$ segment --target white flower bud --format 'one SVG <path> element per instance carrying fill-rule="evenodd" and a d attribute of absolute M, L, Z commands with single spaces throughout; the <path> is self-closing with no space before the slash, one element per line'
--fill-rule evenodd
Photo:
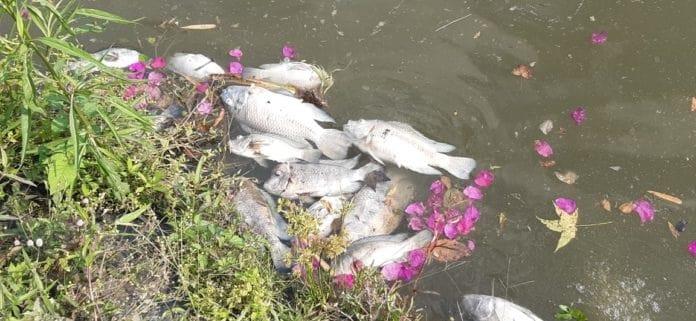
<path fill-rule="evenodd" d="M 14 246 L 20 246 L 21 244 L 22 243 L 18 240 L 20 239 L 15 239 L 14 242 Z"/>
<path fill-rule="evenodd" d="M 33 240 L 29 239 L 28 241 L 27 239 L 27 243 L 26 241 L 27 246 L 32 247 L 34 246 L 34 244 Z"/>
<path fill-rule="evenodd" d="M 37 238 L 35 244 L 36 242 L 36 246 L 38 247 L 42 247 L 43 243 L 43 240 L 41 238 Z"/>
<path fill-rule="evenodd" d="M 77 227 L 82 227 L 84 225 L 84 221 L 82 219 L 78 219 L 78 221 L 76 223 Z"/>

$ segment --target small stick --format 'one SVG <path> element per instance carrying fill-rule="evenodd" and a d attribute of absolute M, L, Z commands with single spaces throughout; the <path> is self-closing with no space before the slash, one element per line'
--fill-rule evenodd
<path fill-rule="evenodd" d="M 473 14 L 469 14 L 465 16 L 463 16 L 452 21 L 436 29 L 435 32 L 438 32 L 455 23 L 467 18 Z"/>
<path fill-rule="evenodd" d="M 586 224 L 576 225 L 576 227 L 587 227 L 598 226 L 605 225 L 613 223 L 613 221 L 609 221 L 607 222 L 598 223 L 592 224 Z"/>

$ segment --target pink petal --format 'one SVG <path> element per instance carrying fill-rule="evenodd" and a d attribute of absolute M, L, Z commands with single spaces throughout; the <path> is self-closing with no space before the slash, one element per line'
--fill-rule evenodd
<path fill-rule="evenodd" d="M 479 186 L 479 187 L 486 188 L 492 185 L 495 179 L 495 177 L 493 173 L 489 170 L 481 170 L 476 176 L 474 180 L 475 184 Z"/>
<path fill-rule="evenodd" d="M 449 223 L 445 225 L 443 231 L 445 236 L 449 239 L 454 239 L 457 237 L 458 231 L 457 227 L 457 223 Z"/>
<path fill-rule="evenodd" d="M 229 64 L 229 72 L 234 75 L 239 76 L 241 76 L 244 69 L 244 67 L 240 62 L 234 61 Z"/>
<path fill-rule="evenodd" d="M 437 234 L 442 234 L 445 226 L 445 222 L 444 218 L 442 214 L 436 211 L 433 211 L 433 212 L 429 218 L 428 217 L 427 224 L 428 228 L 433 232 Z"/>
<path fill-rule="evenodd" d="M 151 100 L 156 100 L 160 99 L 161 95 L 161 91 L 157 86 L 149 85 L 147 86 L 146 86 L 144 90 L 145 92 Z"/>
<path fill-rule="evenodd" d="M 547 141 L 543 140 L 535 140 L 535 142 L 534 147 L 537 153 L 541 156 L 547 158 L 553 155 L 553 150 L 549 143 Z"/>
<path fill-rule="evenodd" d="M 475 250 L 476 246 L 475 241 L 473 240 L 468 240 L 467 243 L 467 247 L 472 253 Z"/>
<path fill-rule="evenodd" d="M 333 282 L 340 288 L 348 289 L 352 289 L 354 287 L 355 277 L 354 275 L 350 274 L 341 274 L 334 276 Z"/>
<path fill-rule="evenodd" d="M 586 117 L 586 111 L 584 107 L 577 107 L 577 108 L 573 110 L 570 114 L 571 117 L 577 125 L 581 124 L 585 121 Z"/>
<path fill-rule="evenodd" d="M 633 202 L 634 206 L 634 210 L 639 216 L 641 220 L 641 224 L 642 223 L 654 220 L 654 210 L 652 205 L 649 201 L 644 199 L 640 199 Z"/>
<path fill-rule="evenodd" d="M 152 59 L 150 63 L 151 68 L 156 69 L 160 69 L 166 67 L 167 64 L 165 58 L 160 56 L 157 56 Z"/>
<path fill-rule="evenodd" d="M 480 189 L 474 186 L 468 186 L 463 190 L 463 194 L 470 199 L 475 200 L 481 200 L 484 196 Z"/>
<path fill-rule="evenodd" d="M 424 214 L 425 210 L 425 205 L 421 202 L 416 202 L 408 205 L 404 211 L 408 214 L 410 215 L 421 216 Z"/>
<path fill-rule="evenodd" d="M 231 49 L 228 53 L 230 56 L 236 58 L 238 61 L 242 59 L 243 54 L 242 50 L 238 48 L 234 48 L 236 49 Z"/>
<path fill-rule="evenodd" d="M 566 214 L 571 215 L 576 211 L 577 207 L 576 203 L 573 199 L 560 197 L 555 200 L 554 199 L 554 204 L 559 208 Z"/>
<path fill-rule="evenodd" d="M 689 243 L 687 248 L 689 253 L 694 257 L 696 257 L 696 240 L 694 240 Z"/>
<path fill-rule="evenodd" d="M 134 72 L 144 72 L 146 68 L 146 67 L 145 63 L 139 61 L 139 62 L 134 63 L 132 64 L 128 67 L 129 71 Z"/>
<path fill-rule="evenodd" d="M 383 266 L 381 272 L 381 273 L 385 280 L 390 281 L 394 281 L 398 279 L 403 268 L 403 263 L 399 263 L 393 262 L 395 263 L 390 263 Z"/>
<path fill-rule="evenodd" d="M 425 224 L 421 218 L 419 217 L 413 217 L 411 218 L 410 218 L 408 226 L 411 230 L 416 231 L 420 231 L 424 229 L 425 228 Z"/>
<path fill-rule="evenodd" d="M 409 266 L 403 265 L 403 266 L 399 274 L 399 279 L 403 281 L 408 282 L 412 280 L 418 273 L 419 269 Z"/>
<path fill-rule="evenodd" d="M 432 182 L 430 187 L 430 191 L 431 195 L 443 195 L 446 189 L 446 187 L 442 181 L 438 179 Z"/>
<path fill-rule="evenodd" d="M 291 46 L 286 44 L 287 45 L 283 46 L 282 51 L 283 57 L 289 59 L 294 59 L 296 56 L 296 52 L 295 48 Z"/>
<path fill-rule="evenodd" d="M 462 217 L 463 219 L 464 214 L 463 212 L 456 208 L 451 208 L 446 211 L 446 219 L 448 222 L 459 221 Z"/>
<path fill-rule="evenodd" d="M 599 45 L 603 44 L 607 41 L 608 37 L 608 33 L 605 31 L 601 31 L 599 32 L 593 32 L 591 36 L 591 40 L 592 44 Z"/>
<path fill-rule="evenodd" d="M 196 109 L 199 114 L 204 115 L 209 115 L 212 111 L 212 105 L 208 100 L 204 99 L 198 104 Z"/>
<path fill-rule="evenodd" d="M 137 104 L 136 104 L 134 108 L 138 110 L 142 110 L 146 109 L 148 105 L 146 101 L 142 101 Z"/>
<path fill-rule="evenodd" d="M 464 216 L 464 220 L 467 221 L 472 221 L 470 222 L 475 223 L 479 220 L 480 216 L 480 211 L 475 206 L 471 205 L 466 209 Z"/>
<path fill-rule="evenodd" d="M 466 235 L 470 233 L 473 229 L 476 223 L 480 217 L 480 213 L 478 209 L 473 206 L 469 206 L 465 212 L 464 219 L 460 220 L 457 224 L 457 228 L 458 232 L 462 235 Z"/>
<path fill-rule="evenodd" d="M 409 251 L 408 257 L 408 261 L 409 265 L 415 268 L 420 268 L 425 263 L 427 256 L 426 251 L 423 249 L 417 249 L 410 252 Z"/>
<path fill-rule="evenodd" d="M 148 74 L 148 84 L 155 86 L 159 86 L 164 78 L 167 77 L 162 73 L 157 71 L 153 71 Z"/>
<path fill-rule="evenodd" d="M 195 90 L 199 93 L 205 93 L 207 90 L 209 86 L 208 83 L 204 82 L 203 82 L 196 84 Z"/>
<path fill-rule="evenodd" d="M 139 86 L 135 85 L 131 85 L 127 87 L 126 87 L 124 91 L 122 96 L 124 100 L 129 100 L 134 98 L 139 92 L 140 91 Z"/>
<path fill-rule="evenodd" d="M 439 210 L 443 203 L 444 199 L 444 194 L 432 194 L 428 197 L 427 202 L 427 206 L 433 210 L 437 209 Z"/>

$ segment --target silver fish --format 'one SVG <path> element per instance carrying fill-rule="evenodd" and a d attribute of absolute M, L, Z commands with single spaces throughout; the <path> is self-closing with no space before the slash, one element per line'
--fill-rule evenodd
<path fill-rule="evenodd" d="M 313 162 L 318 161 L 322 154 L 319 150 L 313 149 L 309 143 L 301 144 L 276 135 L 268 134 L 251 134 L 246 136 L 239 136 L 235 139 L 229 141 L 228 145 L 232 153 L 245 157 L 252 158 L 260 165 L 264 167 L 268 167 L 266 160 L 270 160 L 278 162 L 296 162 L 300 161 Z"/>
<path fill-rule="evenodd" d="M 278 164 L 273 170 L 272 176 L 265 182 L 264 187 L 269 193 L 290 199 L 294 199 L 310 197 L 336 196 L 353 193 L 360 189 L 367 175 L 375 171 L 381 170 L 381 166 L 374 163 L 370 163 L 358 169 L 349 169 L 339 166 L 323 164 L 313 164 L 292 163 L 288 164 Z"/>
<path fill-rule="evenodd" d="M 211 75 L 220 74 L 224 74 L 225 70 L 221 66 L 214 62 L 209 58 L 201 54 L 180 53 L 176 53 L 167 59 L 167 68 L 174 72 L 183 76 L 191 78 L 197 81 L 206 81 Z"/>
<path fill-rule="evenodd" d="M 265 238 L 269 243 L 273 262 L 276 269 L 286 271 L 289 267 L 284 260 L 291 249 L 281 241 L 289 241 L 290 237 L 287 233 L 287 224 L 281 216 L 276 212 L 276 205 L 270 195 L 256 186 L 251 180 L 244 180 L 239 189 L 234 195 L 232 200 L 237 212 L 251 230 Z"/>
<path fill-rule="evenodd" d="M 140 53 L 134 50 L 125 48 L 109 48 L 90 54 L 93 58 L 99 61 L 106 66 L 112 68 L 125 68 L 140 61 Z M 91 62 L 84 60 L 73 62 L 68 65 L 68 70 L 81 70 L 86 69 L 85 72 L 90 72 L 98 70 Z"/>
<path fill-rule="evenodd" d="M 307 91 L 318 90 L 322 87 L 322 78 L 319 73 L 318 68 L 303 62 L 297 62 L 289 61 L 262 65 L 257 68 L 248 67 L 243 69 L 243 78 L 248 79 L 260 80 L 274 83 L 282 85 L 289 85 L 299 89 Z"/>
<path fill-rule="evenodd" d="M 327 159 L 322 159 L 317 161 L 316 163 L 321 164 L 331 165 L 343 167 L 347 169 L 352 169 L 356 167 L 359 161 L 360 155 L 356 155 L 355 157 L 348 159 L 335 160 Z"/>
<path fill-rule="evenodd" d="M 543 321 L 529 310 L 511 302 L 494 296 L 470 294 L 463 296 L 460 307 L 465 320 L 470 321 Z"/>
<path fill-rule="evenodd" d="M 319 223 L 318 230 L 318 236 L 323 238 L 328 236 L 339 228 L 337 223 L 341 219 L 342 211 L 347 202 L 346 198 L 343 196 L 325 196 L 307 208 L 308 212 L 318 219 Z"/>
<path fill-rule="evenodd" d="M 393 262 L 399 261 L 405 258 L 410 251 L 424 247 L 431 241 L 433 234 L 427 230 L 423 230 L 409 238 L 407 234 L 383 235 L 367 237 L 354 242 L 347 248 L 345 252 L 337 257 L 332 263 L 332 270 L 334 275 L 347 274 L 355 274 L 353 270 L 354 262 L 360 261 L 364 267 L 380 267 Z"/>
<path fill-rule="evenodd" d="M 400 224 L 403 218 L 403 209 L 415 195 L 415 185 L 404 178 L 395 179 L 391 177 L 391 181 L 377 183 L 374 189 L 368 186 L 366 186 L 356 193 L 351 201 L 353 206 L 346 214 L 343 220 L 342 229 L 349 243 L 365 237 L 376 235 L 384 235 L 389 234 L 395 230 Z"/>
<path fill-rule="evenodd" d="M 177 103 L 173 103 L 162 112 L 162 113 L 158 115 L 153 117 L 152 121 L 154 130 L 158 132 L 163 130 L 169 127 L 173 124 L 174 120 L 178 119 L 182 117 L 185 111 L 184 107 L 181 106 Z"/>
<path fill-rule="evenodd" d="M 317 122 L 336 122 L 328 114 L 311 104 L 303 102 L 299 99 L 275 93 L 257 86 L 231 86 L 224 89 L 221 94 L 222 100 L 228 107 L 232 116 L 242 125 L 242 129 L 256 132 L 276 134 L 301 143 L 312 141 L 322 153 L 332 159 L 344 159 L 351 144 L 346 135 L 339 130 L 322 128 Z"/>
<path fill-rule="evenodd" d="M 376 160 L 381 163 L 385 161 L 393 163 L 400 167 L 404 167 L 419 173 L 431 175 L 441 175 L 441 172 L 433 167 L 442 168 L 461 179 L 468 179 L 470 172 L 477 166 L 474 159 L 462 157 L 455 157 L 443 154 L 455 150 L 454 146 L 429 139 L 414 129 L 409 125 L 394 121 L 366 120 L 352 120 L 344 125 L 344 130 L 360 150 L 369 154 Z"/>

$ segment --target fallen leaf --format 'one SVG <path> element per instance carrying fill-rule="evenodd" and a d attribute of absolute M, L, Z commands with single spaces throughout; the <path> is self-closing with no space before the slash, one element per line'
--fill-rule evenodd
<path fill-rule="evenodd" d="M 613 170 L 618 172 L 619 171 L 623 168 L 620 166 L 610 166 L 609 168 Z"/>
<path fill-rule="evenodd" d="M 634 210 L 635 206 L 633 203 L 634 202 L 628 202 L 624 203 L 619 206 L 619 210 L 624 214 L 629 214 Z"/>
<path fill-rule="evenodd" d="M 550 220 L 537 217 L 539 221 L 552 231 L 561 233 L 558 241 L 557 246 L 554 252 L 556 252 L 565 246 L 576 237 L 577 229 L 577 223 L 579 215 L 579 210 L 577 209 L 570 215 L 564 213 L 559 207 L 554 204 L 555 210 L 560 219 L 556 220 Z"/>
<path fill-rule="evenodd" d="M 518 76 L 524 79 L 531 79 L 533 75 L 533 71 L 532 68 L 526 65 L 522 64 L 520 64 L 515 67 L 512 72 L 513 75 Z"/>
<path fill-rule="evenodd" d="M 549 168 L 555 166 L 556 164 L 555 160 L 549 159 L 545 159 L 547 160 L 540 160 L 540 165 L 545 168 Z"/>
<path fill-rule="evenodd" d="M 500 212 L 502 213 L 499 213 L 499 226 L 498 235 L 501 235 L 507 223 L 507 218 L 505 214 L 505 213 Z"/>
<path fill-rule="evenodd" d="M 432 251 L 433 258 L 441 262 L 450 262 L 459 260 L 470 255 L 471 255 L 471 250 L 464 244 L 455 240 L 445 239 L 438 239 L 435 244 Z"/>
<path fill-rule="evenodd" d="M 668 230 L 669 229 L 671 233 L 674 237 L 676 239 L 678 238 L 680 234 L 675 227 L 671 222 L 667 222 L 668 226 Z"/>
<path fill-rule="evenodd" d="M 696 112 L 696 97 L 692 97 L 691 102 L 691 110 L 692 112 Z"/>
<path fill-rule="evenodd" d="M 452 187 L 452 183 L 451 178 L 450 178 L 446 176 L 442 176 L 441 175 L 440 180 L 447 188 L 447 189 L 451 189 Z"/>
<path fill-rule="evenodd" d="M 657 197 L 666 201 L 674 203 L 680 205 L 682 204 L 682 200 L 677 197 L 667 194 L 659 192 L 648 190 L 647 192 Z"/>
<path fill-rule="evenodd" d="M 478 39 L 480 37 L 481 33 L 481 31 L 478 31 L 473 37 L 473 39 Z"/>
<path fill-rule="evenodd" d="M 553 127 L 553 123 L 551 120 L 547 120 L 545 121 L 539 125 L 539 128 L 543 134 L 547 135 L 548 133 L 552 131 Z"/>
<path fill-rule="evenodd" d="M 189 25 L 180 27 L 181 29 L 192 30 L 207 30 L 216 28 L 216 24 L 196 24 L 192 25 Z"/>
<path fill-rule="evenodd" d="M 609 212 L 611 212 L 611 202 L 609 200 L 605 199 L 603 199 L 600 203 L 603 209 Z"/>
<path fill-rule="evenodd" d="M 564 173 L 559 172 L 555 171 L 554 173 L 557 178 L 561 181 L 565 183 L 570 185 L 574 184 L 579 177 L 575 172 L 571 171 L 567 171 Z"/>

